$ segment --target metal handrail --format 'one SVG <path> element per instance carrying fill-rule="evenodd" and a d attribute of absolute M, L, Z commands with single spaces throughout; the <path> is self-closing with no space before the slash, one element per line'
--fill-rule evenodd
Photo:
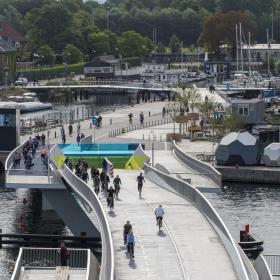
<path fill-rule="evenodd" d="M 19 279 L 22 267 L 31 268 L 45 268 L 43 267 L 53 268 L 60 265 L 59 252 L 59 248 L 29 248 L 21 247 L 16 263 L 14 271 L 11 280 L 15 280 Z M 69 257 L 67 265 L 72 268 L 84 268 L 88 269 L 89 261 L 89 257 L 90 249 L 82 249 L 68 248 Z"/>
<path fill-rule="evenodd" d="M 143 125 L 138 124 L 134 124 L 120 128 L 109 131 L 109 137 L 115 137 L 121 135 L 121 134 L 137 130 L 145 128 L 147 128 L 160 125 L 167 124 L 171 123 L 173 121 L 172 119 L 167 117 L 168 118 L 162 118 L 158 119 L 143 123 Z"/>
<path fill-rule="evenodd" d="M 166 174 L 144 163 L 144 169 L 147 178 L 153 182 L 161 187 L 171 190 L 190 201 L 208 220 L 211 224 L 221 239 L 230 257 L 236 272 L 239 280 L 245 280 L 254 279 L 249 277 L 247 272 L 243 261 L 237 248 L 237 245 L 226 226 L 216 211 L 204 195 L 195 188 L 189 184 L 179 179 Z"/>
<path fill-rule="evenodd" d="M 263 254 L 263 256 L 270 269 L 272 276 L 280 276 L 280 254 Z"/>
<path fill-rule="evenodd" d="M 102 250 L 101 271 L 99 277 L 100 280 L 114 280 L 114 258 L 113 243 L 108 221 L 106 215 L 100 202 L 93 189 L 91 188 L 83 181 L 72 172 L 66 165 L 58 166 L 56 162 L 59 157 L 63 157 L 63 154 L 59 147 L 59 145 L 55 145 L 50 151 L 51 159 L 51 163 L 54 167 L 58 175 L 64 179 L 66 183 L 70 186 L 73 191 L 78 195 L 95 211 L 99 225 L 100 229 L 102 244 Z"/>

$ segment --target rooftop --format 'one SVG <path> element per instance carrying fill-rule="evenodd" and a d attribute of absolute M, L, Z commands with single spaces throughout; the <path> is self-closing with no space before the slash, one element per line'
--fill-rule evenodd
<path fill-rule="evenodd" d="M 5 53 L 14 52 L 17 50 L 7 41 L 6 41 L 0 37 L 0 53 Z"/>

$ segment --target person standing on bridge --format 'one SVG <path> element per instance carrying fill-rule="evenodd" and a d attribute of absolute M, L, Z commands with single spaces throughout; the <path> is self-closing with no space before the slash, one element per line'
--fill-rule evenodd
<path fill-rule="evenodd" d="M 61 266 L 67 266 L 67 260 L 69 256 L 68 250 L 64 243 L 61 243 L 61 246 L 59 252 Z"/>

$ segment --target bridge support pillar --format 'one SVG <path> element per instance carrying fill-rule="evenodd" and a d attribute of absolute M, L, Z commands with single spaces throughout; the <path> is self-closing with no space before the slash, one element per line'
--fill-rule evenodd
<path fill-rule="evenodd" d="M 59 190 L 51 189 L 42 190 L 43 201 L 49 202 L 44 205 L 47 206 L 55 210 L 72 232 L 74 236 L 79 236 L 84 235 L 92 237 L 100 237 L 100 233 L 95 226 L 88 216 L 74 197 L 67 189 L 63 190 L 63 189 Z"/>

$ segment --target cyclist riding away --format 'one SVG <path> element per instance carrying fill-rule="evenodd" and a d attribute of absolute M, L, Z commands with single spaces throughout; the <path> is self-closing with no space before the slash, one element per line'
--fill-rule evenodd
<path fill-rule="evenodd" d="M 123 233 L 124 245 L 128 244 L 127 243 L 127 236 L 130 230 L 132 230 L 132 226 L 129 221 L 127 221 L 123 228 Z"/>
<path fill-rule="evenodd" d="M 127 236 L 127 248 L 128 252 L 130 255 L 130 259 L 131 261 L 134 257 L 134 252 L 135 240 L 132 229 L 131 228 Z"/>
<path fill-rule="evenodd" d="M 94 190 L 97 195 L 99 194 L 100 189 L 99 185 L 100 187 L 100 179 L 98 175 L 97 174 L 94 178 L 94 182 L 93 180 L 94 186 Z"/>
<path fill-rule="evenodd" d="M 141 172 L 139 176 L 138 176 L 136 181 L 138 182 L 138 187 L 139 197 L 141 197 L 142 188 L 143 186 L 143 182 L 145 182 L 145 180 Z"/>
<path fill-rule="evenodd" d="M 157 224 L 160 228 L 162 225 L 162 221 L 164 214 L 164 208 L 163 210 L 162 205 L 159 205 L 158 208 L 155 209 L 155 213 Z"/>
<path fill-rule="evenodd" d="M 115 191 L 112 186 L 111 186 L 108 191 L 107 194 L 107 206 L 111 208 L 110 209 L 111 211 L 114 207 L 114 197 Z"/>
<path fill-rule="evenodd" d="M 122 184 L 121 182 L 121 178 L 120 180 L 119 175 L 117 175 L 114 179 L 113 181 L 115 190 L 115 196 L 118 200 L 118 195 L 120 191 L 120 184 Z"/>

